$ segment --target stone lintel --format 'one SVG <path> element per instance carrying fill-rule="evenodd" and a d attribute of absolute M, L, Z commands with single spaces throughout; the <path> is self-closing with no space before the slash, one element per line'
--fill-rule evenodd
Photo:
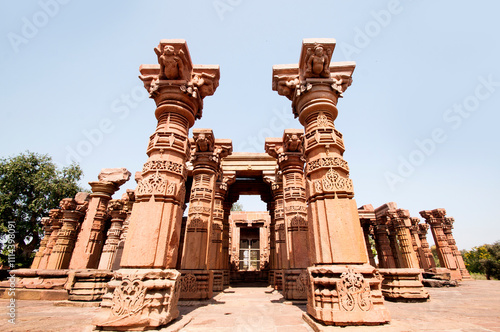
<path fill-rule="evenodd" d="M 389 210 L 396 210 L 397 208 L 397 204 L 394 202 L 390 202 L 385 204 L 384 204 L 379 207 L 375 209 L 375 214 L 377 218 L 379 218 L 385 216 Z"/>

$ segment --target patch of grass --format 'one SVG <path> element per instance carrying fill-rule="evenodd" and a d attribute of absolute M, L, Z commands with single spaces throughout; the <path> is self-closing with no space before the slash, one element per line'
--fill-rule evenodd
<path fill-rule="evenodd" d="M 471 277 L 475 280 L 487 280 L 485 274 L 479 273 L 470 272 Z"/>

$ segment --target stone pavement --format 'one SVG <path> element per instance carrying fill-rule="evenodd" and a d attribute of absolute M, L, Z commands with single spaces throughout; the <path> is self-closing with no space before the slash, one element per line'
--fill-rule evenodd
<path fill-rule="evenodd" d="M 361 331 L 413 331 L 460 331 L 469 332 L 492 331 L 500 332 L 500 281 L 464 281 L 459 288 L 427 288 L 431 296 L 431 301 L 423 303 L 397 303 L 385 302 L 392 315 L 392 323 L 386 326 L 368 327 L 333 327 L 325 329 L 340 332 Z M 180 331 L 187 332 L 204 331 L 239 332 L 256 331 L 261 332 L 270 331 L 277 332 L 314 331 L 302 319 L 302 314 L 305 310 L 305 304 L 296 305 L 285 301 L 280 294 L 264 287 L 231 287 L 226 292 L 217 294 L 213 300 L 204 302 L 202 306 L 196 302 L 181 302 L 180 310 L 183 316 L 179 323 L 189 323 Z M 44 301 L 18 301 L 15 325 L 8 323 L 6 316 L 8 300 L 0 300 L 1 312 L 0 331 L 31 331 L 91 331 L 91 319 L 100 308 L 92 307 L 56 306 L 54 302 Z"/>

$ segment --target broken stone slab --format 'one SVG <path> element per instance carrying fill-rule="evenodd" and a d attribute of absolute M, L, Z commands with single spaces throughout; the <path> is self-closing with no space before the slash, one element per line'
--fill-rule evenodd
<path fill-rule="evenodd" d="M 98 180 L 104 182 L 111 182 L 119 186 L 123 185 L 126 182 L 130 179 L 131 173 L 125 168 L 103 168 L 98 176 Z"/>
<path fill-rule="evenodd" d="M 83 204 L 88 201 L 90 200 L 90 193 L 86 192 L 78 192 L 75 196 L 75 198 L 74 198 L 77 204 Z"/>

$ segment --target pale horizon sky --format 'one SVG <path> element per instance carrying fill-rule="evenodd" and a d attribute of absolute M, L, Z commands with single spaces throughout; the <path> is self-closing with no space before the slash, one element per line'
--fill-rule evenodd
<path fill-rule="evenodd" d="M 421 210 L 443 208 L 456 219 L 454 233 L 460 250 L 500 240 L 500 216 L 493 211 L 500 197 L 498 107 L 500 100 L 500 44 L 496 35 L 500 28 L 500 5 L 493 1 L 394 1 L 246 1 L 242 0 L 109 2 L 58 0 L 1 2 L 0 59 L 0 112 L 0 157 L 9 157 L 28 150 L 49 155 L 62 166 L 76 159 L 84 171 L 83 187 L 94 181 L 102 168 L 125 167 L 133 174 L 141 169 L 147 158 L 145 151 L 149 137 L 155 130 L 154 104 L 138 78 L 140 65 L 158 63 L 154 50 L 161 39 L 186 39 L 194 64 L 219 64 L 221 69 L 220 85 L 213 96 L 205 98 L 202 119 L 196 122 L 194 128 L 212 128 L 216 138 L 231 138 L 235 152 L 264 152 L 264 137 L 281 137 L 285 128 L 303 128 L 292 114 L 290 101 L 271 90 L 272 65 L 298 63 L 303 38 L 336 38 L 337 44 L 332 61 L 357 61 L 352 84 L 338 103 L 339 115 L 335 123 L 336 129 L 343 133 L 357 205 L 371 204 L 375 207 L 393 201 L 417 218 Z M 254 198 L 240 200 L 246 210 L 265 210 L 265 204 Z M 136 188 L 132 178 L 121 189 Z"/>

